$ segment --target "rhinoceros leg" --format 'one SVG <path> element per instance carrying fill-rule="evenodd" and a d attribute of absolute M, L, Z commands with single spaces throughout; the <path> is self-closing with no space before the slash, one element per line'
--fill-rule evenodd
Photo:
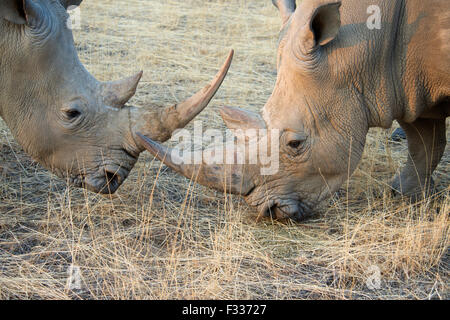
<path fill-rule="evenodd" d="M 434 185 L 432 174 L 436 167 L 438 165 L 445 150 L 446 142 L 446 128 L 445 119 L 425 119 L 421 118 L 412 123 L 399 122 L 406 134 L 408 143 L 408 159 L 400 174 L 396 176 L 392 184 L 392 188 L 396 191 L 404 195 L 409 196 L 415 201 L 427 196 L 433 192 Z"/>

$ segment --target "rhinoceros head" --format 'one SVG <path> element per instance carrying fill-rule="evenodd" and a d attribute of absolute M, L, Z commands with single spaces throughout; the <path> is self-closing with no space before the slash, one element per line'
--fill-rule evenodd
<path fill-rule="evenodd" d="M 262 162 L 232 165 L 181 165 L 171 157 L 172 151 L 144 137 L 139 137 L 149 150 L 174 169 L 202 184 L 221 190 L 243 195 L 248 203 L 259 208 L 261 216 L 272 215 L 281 218 L 301 219 L 322 200 L 336 191 L 354 170 L 361 156 L 368 127 L 366 113 L 360 107 L 363 101 L 358 93 L 359 83 L 348 84 L 356 60 L 342 57 L 342 50 L 333 46 L 340 30 L 340 1 L 313 1 L 304 0 L 296 10 L 295 1 L 273 1 L 281 11 L 283 23 L 278 50 L 278 74 L 275 88 L 261 115 L 234 108 L 223 108 L 222 116 L 229 129 L 268 129 L 268 134 L 257 139 L 239 139 L 235 158 L 248 156 L 248 150 L 257 145 L 270 144 L 265 148 L 271 148 L 273 139 L 278 140 L 279 164 L 277 173 L 261 175 Z M 356 90 L 350 90 L 353 85 Z"/>
<path fill-rule="evenodd" d="M 142 72 L 122 80 L 103 83 L 98 81 L 83 67 L 78 58 L 72 34 L 67 22 L 69 17 L 66 9 L 72 5 L 79 5 L 82 0 L 2 0 L 0 7 L 0 114 L 24 149 L 38 161 L 58 175 L 65 178 L 75 185 L 100 193 L 114 193 L 128 175 L 144 148 L 134 136 L 138 130 L 159 141 L 166 141 L 175 129 L 183 127 L 207 105 L 221 84 L 231 63 L 232 52 L 213 82 L 187 101 L 167 108 L 135 108 L 126 104 L 136 91 Z"/>

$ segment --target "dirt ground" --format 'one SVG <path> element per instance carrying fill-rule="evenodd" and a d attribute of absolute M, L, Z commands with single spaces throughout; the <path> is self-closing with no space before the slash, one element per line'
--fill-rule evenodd
<path fill-rule="evenodd" d="M 449 299 L 449 276 L 450 149 L 434 175 L 439 192 L 436 196 L 414 205 L 405 199 L 392 197 L 388 182 L 406 159 L 406 143 L 394 143 L 387 140 L 392 130 L 370 130 L 363 159 L 353 176 L 335 197 L 319 208 L 313 217 L 303 223 L 281 223 L 269 220 L 256 222 L 256 213 L 239 198 L 210 191 L 179 176 L 145 153 L 116 196 L 106 197 L 72 188 L 31 160 L 14 140 L 5 124 L 0 120 L 0 299 L 9 299 L 331 299 Z M 132 104 L 149 108 L 181 101 L 208 83 L 224 60 L 231 47 L 237 51 L 229 75 L 210 106 L 198 117 L 207 127 L 225 129 L 217 110 L 222 105 L 239 106 L 255 111 L 261 109 L 271 93 L 276 77 L 276 48 L 280 23 L 277 11 L 269 1 L 219 0 L 202 1 L 196 0 L 107 0 L 99 1 L 85 0 L 81 8 L 81 28 L 73 33 L 82 62 L 100 80 L 114 80 L 144 69 L 144 77 Z"/>

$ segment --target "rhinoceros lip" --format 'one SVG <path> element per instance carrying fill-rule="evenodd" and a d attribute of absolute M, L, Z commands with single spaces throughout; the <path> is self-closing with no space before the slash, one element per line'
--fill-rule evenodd
<path fill-rule="evenodd" d="M 277 220 L 281 220 L 290 219 L 297 222 L 303 221 L 311 212 L 311 206 L 303 201 L 298 200 L 282 201 L 268 200 L 263 204 L 259 206 L 260 209 L 258 218 L 266 217 L 270 217 Z"/>
<path fill-rule="evenodd" d="M 82 187 L 94 192 L 101 194 L 114 194 L 126 179 L 130 171 L 122 167 L 117 167 L 105 166 L 96 174 L 90 175 L 86 175 L 83 180 Z"/>
<path fill-rule="evenodd" d="M 130 170 L 119 166 L 103 166 L 95 172 L 76 175 L 68 177 L 68 182 L 73 186 L 77 188 L 84 188 L 90 191 L 101 194 L 111 194 L 115 193 L 125 180 L 128 176 Z M 62 178 L 64 178 L 64 175 L 57 174 Z"/>

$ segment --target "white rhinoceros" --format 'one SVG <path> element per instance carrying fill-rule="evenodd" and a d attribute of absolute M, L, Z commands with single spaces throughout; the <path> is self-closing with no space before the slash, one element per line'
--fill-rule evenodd
<path fill-rule="evenodd" d="M 446 118 L 450 113 L 450 2 L 446 0 L 303 0 L 297 8 L 295 0 L 273 1 L 281 11 L 282 23 L 278 52 L 278 75 L 275 88 L 262 113 L 262 117 L 247 111 L 231 108 L 223 108 L 222 117 L 231 129 L 262 128 L 279 129 L 280 165 L 277 174 L 262 176 L 260 172 L 261 163 L 254 165 L 180 164 L 174 160 L 170 150 L 143 136 L 139 137 L 147 149 L 171 167 L 189 178 L 194 177 L 199 183 L 221 190 L 243 195 L 250 205 L 258 207 L 262 216 L 273 215 L 280 218 L 288 217 L 299 220 L 321 201 L 335 192 L 355 169 L 362 155 L 368 130 L 372 127 L 390 128 L 394 120 L 399 121 L 407 136 L 410 156 L 401 174 L 394 179 L 393 188 L 407 195 L 415 196 L 425 194 L 432 184 L 432 174 L 443 154 L 446 144 Z M 250 149 L 245 145 L 248 139 L 241 140 L 237 153 Z M 249 144 L 262 143 L 263 139 Z"/>
<path fill-rule="evenodd" d="M 0 115 L 4 120 L 14 136 L 28 154 L 58 175 L 66 178 L 75 185 L 100 193 L 114 193 L 127 177 L 144 148 L 136 137 L 136 132 L 140 131 L 159 141 L 166 141 L 175 129 L 183 127 L 205 108 L 220 86 L 231 64 L 232 52 L 213 82 L 187 101 L 167 108 L 140 109 L 125 105 L 135 93 L 142 72 L 130 78 L 114 82 L 100 83 L 80 64 L 74 44 L 72 33 L 67 24 L 68 18 L 67 8 L 72 5 L 78 6 L 83 0 L 0 0 Z"/>

